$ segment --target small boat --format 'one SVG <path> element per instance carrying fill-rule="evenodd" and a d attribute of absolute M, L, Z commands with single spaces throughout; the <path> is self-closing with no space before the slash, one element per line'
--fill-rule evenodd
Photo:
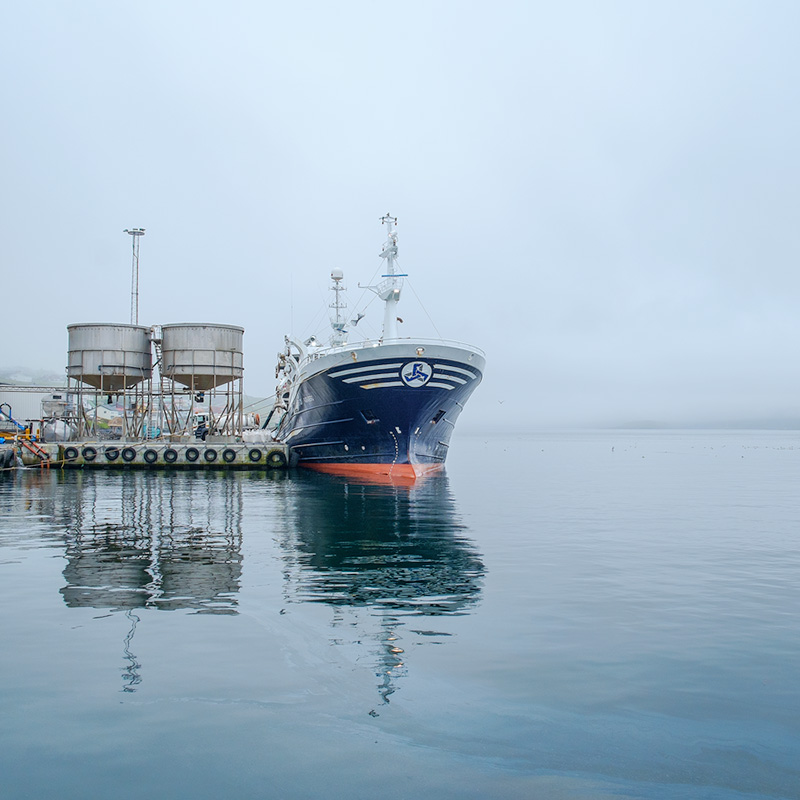
<path fill-rule="evenodd" d="M 469 397 L 481 381 L 485 365 L 485 354 L 476 347 L 446 340 L 401 338 L 398 333 L 397 308 L 406 275 L 398 269 L 397 219 L 388 214 L 380 219 L 389 234 L 379 257 L 384 260 L 380 284 L 366 287 L 385 303 L 381 338 L 348 344 L 348 337 L 363 315 L 348 321 L 343 296 L 343 272 L 334 269 L 331 274 L 333 295 L 330 341 L 322 345 L 314 336 L 303 342 L 287 336 L 277 366 L 276 410 L 281 417 L 274 437 L 288 446 L 292 464 L 336 474 L 411 480 L 444 466 L 455 423 Z"/>

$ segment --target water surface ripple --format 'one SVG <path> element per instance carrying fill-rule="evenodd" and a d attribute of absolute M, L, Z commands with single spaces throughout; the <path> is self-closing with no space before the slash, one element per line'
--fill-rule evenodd
<path fill-rule="evenodd" d="M 800 657 L 796 620 L 800 614 L 800 434 L 793 432 L 605 432 L 546 432 L 514 437 L 456 436 L 446 473 L 409 486 L 371 484 L 309 473 L 21 471 L 0 476 L 0 613 L 4 646 L 0 652 L 0 764 L 4 798 L 166 797 L 601 798 L 800 798 L 800 696 L 795 686 Z"/>

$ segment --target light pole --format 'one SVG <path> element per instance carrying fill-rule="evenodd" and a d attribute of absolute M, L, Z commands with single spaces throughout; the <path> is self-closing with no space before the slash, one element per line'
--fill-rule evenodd
<path fill-rule="evenodd" d="M 131 301 L 131 325 L 138 325 L 138 288 L 139 266 L 139 238 L 145 234 L 145 228 L 133 228 L 131 229 L 125 229 L 124 232 L 132 236 L 132 268 Z"/>

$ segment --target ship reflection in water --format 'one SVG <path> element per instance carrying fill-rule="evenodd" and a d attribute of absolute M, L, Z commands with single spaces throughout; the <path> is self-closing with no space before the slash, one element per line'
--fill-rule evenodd
<path fill-rule="evenodd" d="M 243 562 L 243 531 L 249 533 L 257 584 L 264 585 L 263 571 L 277 564 L 281 588 L 273 599 L 278 608 L 260 608 L 264 614 L 322 603 L 334 611 L 320 646 L 352 646 L 356 660 L 375 665 L 382 700 L 387 701 L 404 669 L 410 644 L 442 644 L 451 633 L 443 619 L 466 613 L 478 601 L 484 566 L 458 517 L 446 474 L 431 476 L 411 485 L 373 484 L 299 470 L 293 473 L 228 474 L 127 472 L 123 474 L 88 471 L 59 476 L 58 502 L 45 511 L 58 520 L 66 561 L 61 596 L 68 607 L 124 612 L 130 624 L 123 645 L 124 691 L 135 691 L 141 680 L 134 639 L 148 612 L 166 610 L 205 614 L 238 614 Z"/>
<path fill-rule="evenodd" d="M 433 619 L 466 614 L 479 598 L 484 566 L 457 515 L 455 503 L 445 474 L 434 475 L 410 485 L 363 483 L 336 476 L 298 472 L 294 479 L 301 490 L 293 493 L 292 524 L 284 544 L 288 601 L 322 603 L 333 607 L 334 644 L 362 646 L 365 641 L 377 643 L 377 675 L 381 678 L 379 690 L 385 703 L 396 688 L 395 680 L 404 674 L 408 645 L 442 643 L 449 633 Z"/>
<path fill-rule="evenodd" d="M 210 480 L 192 473 L 165 475 L 131 472 L 113 481 L 87 470 L 65 490 L 61 514 L 65 515 L 67 565 L 62 573 L 68 584 L 60 590 L 68 606 L 131 611 L 138 608 L 156 608 L 164 610 L 192 609 L 199 613 L 236 614 L 242 567 L 242 484 L 238 481 Z"/>

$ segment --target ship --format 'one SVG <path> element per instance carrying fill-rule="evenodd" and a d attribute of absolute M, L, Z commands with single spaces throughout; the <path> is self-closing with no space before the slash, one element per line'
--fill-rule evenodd
<path fill-rule="evenodd" d="M 383 260 L 378 285 L 364 286 L 384 302 L 381 338 L 351 343 L 347 341 L 363 314 L 349 320 L 343 295 L 343 271 L 334 268 L 331 273 L 333 296 L 330 339 L 323 344 L 314 337 L 301 341 L 286 335 L 284 350 L 278 354 L 276 404 L 271 416 L 278 420 L 274 438 L 288 446 L 291 465 L 342 475 L 412 480 L 444 467 L 456 421 L 484 375 L 485 355 L 479 348 L 455 341 L 400 337 L 398 331 L 398 305 L 407 273 L 399 271 L 397 218 L 388 214 L 380 218 L 388 233 L 379 256 Z"/>

